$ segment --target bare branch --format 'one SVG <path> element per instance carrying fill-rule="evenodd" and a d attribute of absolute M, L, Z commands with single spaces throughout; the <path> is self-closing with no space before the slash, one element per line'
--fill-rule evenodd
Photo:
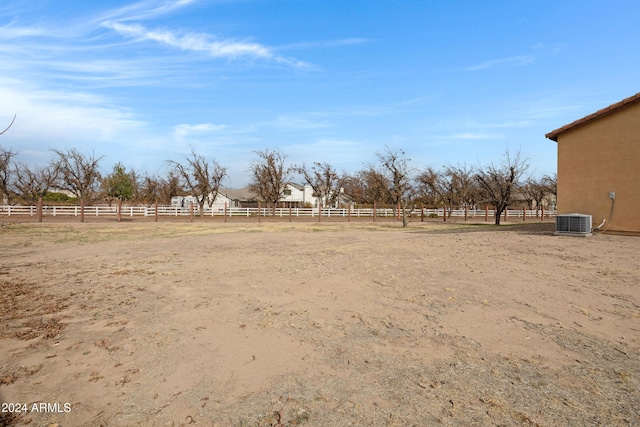
<path fill-rule="evenodd" d="M 8 127 L 1 132 L 0 131 L 0 135 L 4 134 L 5 132 L 9 130 L 15 121 L 16 117 L 16 115 L 14 115 L 14 117 Z"/>
<path fill-rule="evenodd" d="M 414 195 L 414 190 L 411 175 L 414 171 L 409 165 L 411 159 L 406 156 L 405 152 L 401 149 L 392 149 L 386 146 L 384 151 L 376 153 L 382 167 L 382 170 L 389 184 L 388 193 L 391 202 L 395 205 L 402 204 L 402 210 L 403 227 L 407 227 L 407 211 Z"/>
<path fill-rule="evenodd" d="M 498 166 L 491 164 L 483 168 L 481 166 L 475 176 L 475 177 L 481 189 L 481 192 L 487 202 L 493 205 L 495 212 L 495 224 L 499 225 L 502 212 L 512 203 L 512 194 L 513 190 L 518 184 L 521 177 L 528 168 L 528 164 L 527 159 L 522 159 L 519 151 L 513 158 L 507 149 L 504 154 L 503 163 Z"/>
<path fill-rule="evenodd" d="M 416 178 L 423 197 L 444 203 L 449 209 L 449 217 L 452 213 L 454 208 L 460 208 L 466 206 L 473 206 L 477 202 L 478 196 L 478 187 L 473 177 L 473 170 L 465 165 L 461 166 L 444 166 L 439 172 L 429 167 Z"/>
<path fill-rule="evenodd" d="M 210 163 L 201 155 L 192 150 L 190 157 L 186 157 L 186 165 L 175 161 L 168 161 L 169 164 L 173 166 L 175 173 L 182 182 L 182 184 L 193 196 L 197 198 L 200 210 L 199 213 L 201 217 L 204 215 L 204 205 L 206 202 L 210 208 L 217 197 L 219 190 L 224 179 L 227 175 L 225 166 L 224 168 L 214 160 Z"/>
<path fill-rule="evenodd" d="M 249 185 L 250 190 L 263 200 L 267 202 L 273 203 L 274 207 L 282 197 L 287 184 L 289 183 L 291 168 L 286 168 L 284 164 L 287 156 L 279 150 L 267 150 L 261 151 L 256 151 L 258 158 L 250 165 L 250 171 L 252 174 L 252 179 Z"/>
<path fill-rule="evenodd" d="M 24 164 L 19 164 L 15 166 L 15 179 L 12 185 L 17 196 L 26 203 L 35 204 L 40 197 L 44 197 L 48 191 L 54 184 L 57 178 L 58 171 L 51 166 L 31 168 Z"/>
<path fill-rule="evenodd" d="M 324 163 L 314 162 L 313 166 L 309 169 L 304 164 L 300 167 L 293 168 L 304 178 L 306 184 L 311 186 L 315 196 L 320 200 L 321 207 L 335 203 L 340 194 L 339 181 L 338 175 L 333 167 L 328 163 Z"/>
<path fill-rule="evenodd" d="M 0 199 L 2 199 L 5 194 L 10 203 L 10 188 L 9 190 L 11 179 L 11 165 L 12 159 L 17 153 L 10 149 L 6 149 L 0 146 Z"/>
<path fill-rule="evenodd" d="M 58 184 L 60 188 L 70 191 L 76 197 L 87 202 L 93 200 L 98 192 L 98 186 L 101 176 L 99 169 L 99 163 L 102 157 L 95 157 L 96 154 L 86 155 L 73 148 L 66 152 L 56 149 L 51 150 L 57 157 L 52 161 L 51 166 L 59 172 L 58 177 Z"/>

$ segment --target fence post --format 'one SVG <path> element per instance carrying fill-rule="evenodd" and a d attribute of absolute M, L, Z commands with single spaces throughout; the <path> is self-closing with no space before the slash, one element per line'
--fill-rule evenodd
<path fill-rule="evenodd" d="M 193 222 L 194 212 L 194 207 L 193 202 L 190 202 L 190 222 Z"/>
<path fill-rule="evenodd" d="M 260 209 L 261 211 L 261 205 L 259 200 L 258 203 L 258 214 L 257 212 L 258 220 L 259 224 L 261 221 L 261 214 Z"/>
<path fill-rule="evenodd" d="M 526 207 L 523 207 L 523 222 L 525 222 L 526 218 Z"/>
<path fill-rule="evenodd" d="M 318 222 L 321 222 L 322 210 L 322 205 L 320 201 L 318 204 Z"/>
<path fill-rule="evenodd" d="M 446 222 L 447 218 L 447 208 L 446 204 L 444 204 L 443 209 L 443 221 Z"/>
<path fill-rule="evenodd" d="M 504 220 L 507 221 L 508 221 L 508 208 L 505 208 L 504 215 Z"/>
<path fill-rule="evenodd" d="M 80 222 L 84 222 L 85 210 L 85 204 L 84 199 L 81 199 L 80 206 Z M 55 206 L 54 208 L 54 215 L 55 213 Z"/>
<path fill-rule="evenodd" d="M 541 221 L 544 221 L 544 206 L 541 206 Z"/>
<path fill-rule="evenodd" d="M 292 222 L 292 202 L 289 202 L 289 222 Z"/>
<path fill-rule="evenodd" d="M 123 200 L 119 199 L 116 207 L 117 211 L 117 222 L 121 222 L 122 210 L 122 201 Z"/>
<path fill-rule="evenodd" d="M 350 222 L 351 216 L 351 204 L 348 204 L 348 215 L 347 213 L 348 222 Z"/>
<path fill-rule="evenodd" d="M 464 218 L 465 223 L 467 221 L 468 211 L 468 207 L 465 203 Z"/>
<path fill-rule="evenodd" d="M 421 208 L 421 222 L 424 222 L 424 205 L 422 205 Z"/>
<path fill-rule="evenodd" d="M 41 196 L 38 198 L 37 209 L 37 219 L 39 223 L 41 223 L 43 219 L 43 200 Z"/>
<path fill-rule="evenodd" d="M 227 203 L 225 200 L 224 209 L 224 222 L 227 222 Z M 212 209 L 212 217 L 213 215 L 213 207 Z"/>
<path fill-rule="evenodd" d="M 373 207 L 372 218 L 373 222 L 376 222 L 376 202 L 373 203 Z"/>
<path fill-rule="evenodd" d="M 400 221 L 400 203 L 398 203 L 397 206 L 397 221 Z"/>
<path fill-rule="evenodd" d="M 155 222 L 158 222 L 158 203 L 156 200 L 155 205 Z"/>
<path fill-rule="evenodd" d="M 486 205 L 485 208 L 485 222 L 488 222 L 488 205 Z"/>

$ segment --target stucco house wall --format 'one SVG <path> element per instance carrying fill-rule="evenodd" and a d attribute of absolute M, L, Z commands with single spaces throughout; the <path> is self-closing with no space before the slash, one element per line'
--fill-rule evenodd
<path fill-rule="evenodd" d="M 640 93 L 550 133 L 547 137 L 557 142 L 558 152 L 558 184 L 557 209 L 559 214 L 572 213 L 592 214 L 594 226 L 599 225 L 603 219 L 610 221 L 609 230 L 640 232 Z M 615 192 L 615 202 L 609 198 L 610 192 Z"/>

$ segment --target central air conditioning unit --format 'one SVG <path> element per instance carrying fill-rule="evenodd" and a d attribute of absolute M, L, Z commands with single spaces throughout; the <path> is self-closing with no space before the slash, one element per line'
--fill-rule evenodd
<path fill-rule="evenodd" d="M 576 214 L 565 214 L 556 216 L 556 235 L 590 235 L 592 231 L 592 215 L 579 214 L 575 213 Z"/>

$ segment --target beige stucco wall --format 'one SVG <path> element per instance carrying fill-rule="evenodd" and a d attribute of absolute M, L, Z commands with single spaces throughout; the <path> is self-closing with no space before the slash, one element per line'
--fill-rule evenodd
<path fill-rule="evenodd" d="M 604 218 L 609 220 L 611 209 L 610 191 L 616 193 L 615 205 L 610 230 L 640 232 L 640 101 L 621 109 L 558 135 L 558 213 L 579 213 L 593 215 L 593 227 L 600 224 Z"/>

